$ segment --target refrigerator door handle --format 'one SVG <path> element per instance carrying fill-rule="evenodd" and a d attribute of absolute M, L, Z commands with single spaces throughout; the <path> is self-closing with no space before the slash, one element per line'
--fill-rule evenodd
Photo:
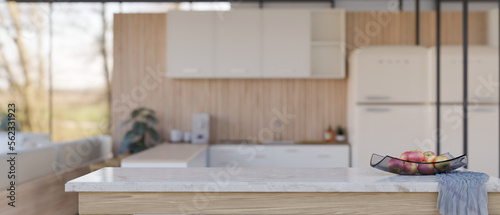
<path fill-rule="evenodd" d="M 474 96 L 474 100 L 475 99 L 482 101 L 490 101 L 494 99 L 495 98 L 491 95 L 492 96 Z"/>
<path fill-rule="evenodd" d="M 378 107 L 377 108 L 373 107 L 374 108 L 366 108 L 366 111 L 369 112 L 389 112 L 390 110 L 390 108 Z"/>
<path fill-rule="evenodd" d="M 472 108 L 471 111 L 476 112 L 493 112 L 497 110 L 494 108 L 480 107 L 478 108 Z"/>
<path fill-rule="evenodd" d="M 390 97 L 388 96 L 375 96 L 371 95 L 373 96 L 366 96 L 365 98 L 368 100 L 390 100 Z"/>

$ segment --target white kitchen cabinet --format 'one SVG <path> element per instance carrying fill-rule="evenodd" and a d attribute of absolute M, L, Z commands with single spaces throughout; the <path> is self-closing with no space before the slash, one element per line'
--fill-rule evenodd
<path fill-rule="evenodd" d="M 265 10 L 261 12 L 262 18 L 262 45 L 263 49 L 262 56 L 262 77 L 308 77 L 310 74 L 310 63 L 311 25 L 311 18 L 310 11 L 304 10 Z"/>
<path fill-rule="evenodd" d="M 167 68 L 167 77 L 173 77 L 206 78 L 215 76 L 214 69 L 214 36 L 215 32 L 214 27 L 215 12 L 198 12 L 176 11 L 168 12 L 167 23 Z"/>
<path fill-rule="evenodd" d="M 228 165 L 237 165 L 243 167 L 273 167 L 296 168 L 313 168 L 350 167 L 349 145 L 288 145 L 284 146 L 278 145 L 211 145 L 209 151 L 209 167 L 224 167 Z"/>
<path fill-rule="evenodd" d="M 323 10 L 247 10 L 227 11 L 222 13 L 212 12 L 191 11 L 187 12 L 176 11 L 167 13 L 167 76 L 173 78 L 310 78 L 314 79 L 335 78 L 345 78 L 346 71 L 345 60 L 345 11 L 341 9 L 325 9 Z"/>
<path fill-rule="evenodd" d="M 469 109 L 468 128 L 468 154 L 469 169 L 475 171 L 484 172 L 495 177 L 499 177 L 499 159 L 498 118 L 498 106 L 494 105 L 482 105 L 477 106 L 471 105 Z M 441 110 L 442 135 L 441 150 L 442 153 L 449 152 L 455 156 L 463 155 L 463 120 L 462 105 L 442 105 Z"/>
<path fill-rule="evenodd" d="M 321 168 L 344 167 L 350 167 L 350 150 L 348 145 L 341 144 L 343 145 L 329 145 L 325 146 L 321 145 L 304 145 L 282 146 L 275 146 L 276 150 L 276 156 L 278 159 L 275 164 L 278 167 L 308 168 Z"/>
<path fill-rule="evenodd" d="M 364 47 L 356 51 L 352 56 L 350 65 L 352 70 L 354 89 L 354 97 L 357 103 L 379 103 L 383 102 L 402 103 L 408 102 L 415 103 L 423 103 L 427 101 L 430 93 L 428 77 L 430 64 L 429 61 L 430 54 L 428 49 L 422 47 L 410 46 L 376 46 L 372 47 Z"/>
<path fill-rule="evenodd" d="M 359 105 L 355 107 L 356 117 L 354 121 L 356 129 L 356 135 L 352 144 L 353 150 L 353 167 L 369 167 L 372 154 L 375 153 L 383 156 L 388 155 L 399 157 L 402 152 L 415 149 L 423 151 L 431 150 L 435 151 L 435 144 L 431 141 L 435 134 L 429 129 L 431 121 L 431 107 L 426 105 Z"/>
<path fill-rule="evenodd" d="M 463 128 L 462 124 L 463 120 L 463 110 L 461 104 L 457 104 L 455 105 L 441 105 L 440 110 L 441 108 L 441 121 L 440 119 L 441 127 L 441 137 L 440 152 L 444 153 L 448 152 L 455 156 L 463 155 Z M 435 121 L 436 112 L 435 114 L 435 108 L 433 108 L 433 121 Z M 432 127 L 436 127 L 435 123 Z"/>
<path fill-rule="evenodd" d="M 468 98 L 469 102 L 482 103 L 497 102 L 499 93 L 498 86 L 498 48 L 485 46 L 470 46 L 468 53 Z M 442 46 L 441 49 L 441 102 L 445 103 L 449 102 L 453 103 L 462 102 L 463 98 L 463 50 L 462 46 Z M 431 100 L 436 102 L 436 65 L 435 48 L 432 48 L 432 60 L 433 58 L 431 80 Z"/>
<path fill-rule="evenodd" d="M 209 148 L 208 165 L 210 167 L 225 167 L 233 163 L 238 164 L 238 166 L 247 166 L 251 157 L 256 155 L 249 155 L 239 152 L 238 147 L 233 146 L 229 145 L 214 145 Z"/>
<path fill-rule="evenodd" d="M 260 58 L 261 50 L 261 39 L 260 34 L 261 30 L 260 11 L 254 10 L 246 11 L 231 11 L 223 12 L 222 16 L 217 16 L 215 20 L 215 61 L 216 75 L 218 78 L 251 77 L 261 77 L 261 62 Z"/>
<path fill-rule="evenodd" d="M 482 106 L 480 107 L 471 109 L 471 113 L 469 121 L 469 137 L 468 146 L 469 169 L 475 171 L 484 172 L 492 176 L 497 177 L 499 176 L 499 144 L 498 133 L 499 129 L 498 124 L 498 106 Z"/>

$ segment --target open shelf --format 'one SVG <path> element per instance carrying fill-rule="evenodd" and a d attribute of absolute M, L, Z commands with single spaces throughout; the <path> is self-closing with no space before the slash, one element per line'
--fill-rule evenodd
<path fill-rule="evenodd" d="M 345 12 L 342 10 L 333 10 L 314 10 L 311 14 L 311 78 L 345 78 L 345 17 Z"/>
<path fill-rule="evenodd" d="M 337 78 L 345 78 L 345 57 L 344 46 L 340 44 L 336 45 L 316 46 L 311 47 L 311 76 L 318 78 L 324 77 Z"/>

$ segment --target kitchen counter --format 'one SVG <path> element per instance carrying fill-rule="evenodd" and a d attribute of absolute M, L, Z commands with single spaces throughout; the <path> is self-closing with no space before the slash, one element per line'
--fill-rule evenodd
<path fill-rule="evenodd" d="M 359 213 L 372 213 L 399 214 L 410 207 L 415 210 L 404 214 L 437 214 L 436 205 L 438 186 L 435 176 L 400 176 L 369 168 L 310 168 L 300 169 L 278 168 L 242 168 L 234 166 L 221 168 L 105 168 L 73 180 L 66 184 L 66 192 L 80 192 L 80 214 L 133 214 L 137 213 L 152 214 L 158 213 L 175 214 L 330 214 L 334 211 L 350 214 Z M 486 185 L 489 196 L 489 206 L 490 214 L 500 214 L 500 182 L 498 178 L 490 178 Z"/>
<path fill-rule="evenodd" d="M 128 157 L 121 161 L 121 167 L 206 167 L 207 158 L 206 153 L 208 145 L 206 144 L 175 144 L 163 143 L 165 144 L 160 144 L 154 147 Z"/>
<path fill-rule="evenodd" d="M 180 169 L 168 168 L 164 169 L 156 168 L 107 168 L 94 172 L 71 181 L 66 184 L 66 191 L 73 192 L 195 192 L 202 190 L 211 183 L 215 184 L 214 177 L 225 173 L 231 177 L 217 192 L 438 192 L 438 183 L 435 176 L 402 176 L 396 175 L 371 168 L 306 168 L 300 169 L 278 168 L 239 168 L 234 169 L 238 174 L 229 175 L 227 168 L 186 168 Z M 488 192 L 500 192 L 500 183 L 498 178 L 492 178 L 486 183 Z"/>

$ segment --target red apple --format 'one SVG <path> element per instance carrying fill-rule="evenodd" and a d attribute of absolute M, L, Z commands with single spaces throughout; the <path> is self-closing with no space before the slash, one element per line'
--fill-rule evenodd
<path fill-rule="evenodd" d="M 429 163 L 421 163 L 423 164 L 418 164 L 418 168 L 417 166 L 418 172 L 422 175 L 430 175 L 434 174 L 434 165 Z"/>
<path fill-rule="evenodd" d="M 422 152 L 420 151 L 416 151 L 416 150 L 414 151 L 410 151 L 408 154 L 408 161 L 416 162 L 420 162 L 424 161 L 425 158 Z"/>
<path fill-rule="evenodd" d="M 435 162 L 440 162 L 438 163 L 434 163 L 434 167 L 440 172 L 443 172 L 447 170 L 450 166 L 451 165 L 449 161 L 447 161 L 449 159 L 445 156 L 441 155 L 442 156 L 438 156 L 432 161 Z M 446 161 L 446 162 L 442 162 L 444 161 Z"/>
<path fill-rule="evenodd" d="M 430 151 L 427 151 L 423 153 L 424 157 L 424 161 L 422 162 L 427 162 L 429 163 L 433 161 L 435 159 L 436 155 L 434 152 Z"/>
<path fill-rule="evenodd" d="M 394 173 L 399 174 L 402 172 L 403 168 L 404 162 L 400 160 L 392 158 L 393 159 L 390 159 L 388 163 L 388 167 L 389 171 Z"/>
<path fill-rule="evenodd" d="M 400 157 L 399 158 L 399 159 L 404 160 L 408 160 L 408 155 L 410 152 L 411 151 L 407 151 L 403 153 L 402 153 Z"/>
<path fill-rule="evenodd" d="M 405 163 L 403 169 L 403 171 L 404 173 L 409 175 L 413 175 L 417 173 L 417 165 L 416 163 L 406 162 Z"/>

